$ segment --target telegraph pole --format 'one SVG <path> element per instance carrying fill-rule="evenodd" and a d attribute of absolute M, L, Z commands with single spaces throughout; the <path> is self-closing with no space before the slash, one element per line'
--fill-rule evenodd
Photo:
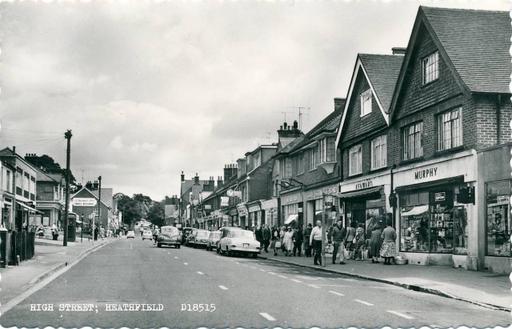
<path fill-rule="evenodd" d="M 72 134 L 71 130 L 67 130 L 64 136 L 67 141 L 66 162 L 66 168 L 65 183 L 66 181 L 65 199 L 64 224 L 64 229 L 63 246 L 67 246 L 68 232 L 68 217 L 69 201 L 70 167 L 70 158 L 71 146 L 70 142 L 71 140 Z"/>
<path fill-rule="evenodd" d="M 102 178 L 100 175 L 98 178 L 98 210 L 97 208 L 98 222 L 102 221 L 101 220 L 101 216 L 100 218 L 101 212 L 101 182 Z M 94 234 L 95 232 L 93 231 L 93 235 L 96 239 L 96 237 Z M 95 228 L 94 229 L 95 231 Z M 99 230 L 98 231 L 99 233 Z"/>

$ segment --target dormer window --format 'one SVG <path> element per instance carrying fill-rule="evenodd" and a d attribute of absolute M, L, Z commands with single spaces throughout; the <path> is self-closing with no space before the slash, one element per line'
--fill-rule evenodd
<path fill-rule="evenodd" d="M 422 59 L 422 67 L 423 85 L 427 84 L 434 81 L 438 79 L 439 73 L 439 66 L 438 68 L 439 58 L 438 51 L 437 51 L 433 53 Z"/>
<path fill-rule="evenodd" d="M 320 164 L 334 162 L 336 161 L 335 156 L 335 137 L 326 137 L 319 140 L 318 149 L 319 147 Z"/>
<path fill-rule="evenodd" d="M 372 94 L 371 89 L 369 89 L 361 93 L 360 97 L 361 105 L 361 117 L 368 115 L 372 110 Z"/>

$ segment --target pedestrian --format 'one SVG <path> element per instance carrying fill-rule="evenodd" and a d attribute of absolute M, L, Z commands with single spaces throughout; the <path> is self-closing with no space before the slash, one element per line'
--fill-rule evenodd
<path fill-rule="evenodd" d="M 317 219 L 316 226 L 312 229 L 310 237 L 310 244 L 313 248 L 314 256 L 314 264 L 317 265 L 322 265 L 321 253 L 322 245 L 322 232 L 321 221 Z"/>
<path fill-rule="evenodd" d="M 281 249 L 283 252 L 284 253 L 286 251 L 284 243 L 284 238 L 286 231 L 286 226 L 282 226 L 280 230 L 280 241 Z"/>
<path fill-rule="evenodd" d="M 303 234 L 302 227 L 300 226 L 296 228 L 293 234 L 293 240 L 294 244 L 293 251 L 293 256 L 295 256 L 298 254 L 299 258 L 301 256 L 302 252 Z"/>
<path fill-rule="evenodd" d="M 356 228 L 356 223 L 355 221 L 351 221 L 350 225 L 347 229 L 346 237 L 345 242 L 345 248 L 348 252 L 348 259 L 352 259 L 353 258 L 355 242 Z"/>
<path fill-rule="evenodd" d="M 311 257 L 311 249 L 310 238 L 312 230 L 312 225 L 313 224 L 309 223 L 304 231 L 304 242 L 305 256 L 307 257 Z"/>
<path fill-rule="evenodd" d="M 381 235 L 382 241 L 383 239 L 382 245 L 380 250 L 380 254 L 384 259 L 384 265 L 391 265 L 391 261 L 393 260 L 396 255 L 396 232 L 392 225 L 392 220 L 389 215 L 386 221 L 386 227 L 383 231 Z"/>
<path fill-rule="evenodd" d="M 363 250 L 366 241 L 365 236 L 364 224 L 360 223 L 357 228 L 355 237 L 354 242 L 354 250 L 355 248 L 354 256 L 355 260 L 363 260 Z"/>
<path fill-rule="evenodd" d="M 281 248 L 280 236 L 280 232 L 276 225 L 274 226 L 272 230 L 272 243 L 271 247 L 274 251 L 274 256 L 276 256 L 278 255 L 277 251 Z"/>
<path fill-rule="evenodd" d="M 264 227 L 262 231 L 263 247 L 266 253 L 268 253 L 268 247 L 270 242 L 271 236 L 271 232 L 268 225 L 264 225 Z"/>
<path fill-rule="evenodd" d="M 255 230 L 255 235 L 256 239 L 260 244 L 261 247 L 263 239 L 262 233 L 262 229 L 261 226 L 257 226 L 259 227 Z"/>
<path fill-rule="evenodd" d="M 336 263 L 337 254 L 339 253 L 340 255 L 340 264 L 345 264 L 344 249 L 345 249 L 344 244 L 347 232 L 345 228 L 343 227 L 342 226 L 342 220 L 340 219 L 339 218 L 336 224 L 333 228 L 331 235 L 331 239 L 333 242 L 334 246 L 332 260 L 332 264 Z"/>
<path fill-rule="evenodd" d="M 379 263 L 378 259 L 379 257 L 382 240 L 381 236 L 382 232 L 381 226 L 382 224 L 382 220 L 380 220 L 377 224 L 373 226 L 373 231 L 372 229 L 369 244 L 369 255 L 372 259 L 372 263 Z"/>
<path fill-rule="evenodd" d="M 285 249 L 285 254 L 286 256 L 290 256 L 292 255 L 293 245 L 293 232 L 291 228 L 292 227 L 288 227 L 285 232 L 283 240 L 283 242 Z"/>

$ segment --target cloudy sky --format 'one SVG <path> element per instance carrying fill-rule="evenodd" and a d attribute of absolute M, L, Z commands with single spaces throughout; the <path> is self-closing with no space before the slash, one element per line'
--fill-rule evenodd
<path fill-rule="evenodd" d="M 357 52 L 389 54 L 393 46 L 406 46 L 419 5 L 509 10 L 509 1 L 389 1 L 272 1 L 176 1 L 172 2 L 112 1 L 80 3 L 4 2 L 0 4 L 1 23 L 0 118 L 0 147 L 16 145 L 18 153 L 48 154 L 65 165 L 65 129 L 72 129 L 72 169 L 78 180 L 91 180 L 102 174 L 104 185 L 126 194 L 143 193 L 157 200 L 179 192 L 179 176 L 182 169 L 188 178 L 198 172 L 201 178 L 221 175 L 224 164 L 234 161 L 259 144 L 276 142 L 278 126 L 286 119 L 290 122 L 297 118 L 297 107 L 304 107 L 303 126 L 305 132 L 333 110 L 333 97 L 345 97 Z"/>

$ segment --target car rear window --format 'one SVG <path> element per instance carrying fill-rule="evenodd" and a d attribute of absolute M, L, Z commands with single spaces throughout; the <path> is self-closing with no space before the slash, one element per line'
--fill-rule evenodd
<path fill-rule="evenodd" d="M 176 227 L 172 227 L 173 226 L 169 227 L 162 227 L 161 229 L 161 233 L 164 234 L 170 235 L 174 235 L 178 234 L 178 230 L 179 231 Z"/>
<path fill-rule="evenodd" d="M 207 238 L 209 235 L 209 231 L 198 231 L 196 236 L 199 237 L 203 238 Z"/>
<path fill-rule="evenodd" d="M 254 233 L 251 231 L 240 230 L 236 230 L 231 232 L 231 236 L 234 238 L 247 238 L 254 239 Z"/>

